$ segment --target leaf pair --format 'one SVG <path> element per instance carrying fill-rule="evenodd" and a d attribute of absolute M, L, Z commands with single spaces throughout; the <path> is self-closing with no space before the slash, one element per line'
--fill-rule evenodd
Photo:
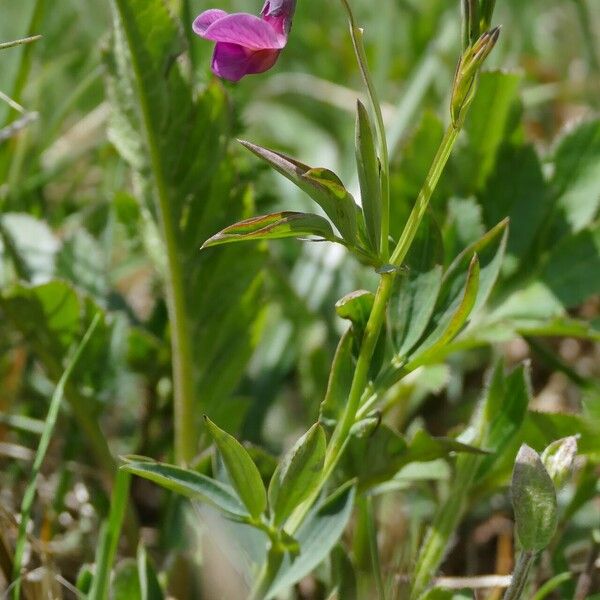
<path fill-rule="evenodd" d="M 287 212 L 275 213 L 242 221 L 228 227 L 213 236 L 203 244 L 203 248 L 239 241 L 278 239 L 293 237 L 301 239 L 313 238 L 323 240 L 341 242 L 363 259 L 376 262 L 376 246 L 366 242 L 365 223 L 360 209 L 337 175 L 328 169 L 320 168 L 312 168 L 284 154 L 241 140 L 242 145 L 270 165 L 313 199 L 321 208 L 329 219 L 310 213 Z M 372 160 L 364 152 L 361 180 L 366 185 L 375 186 L 371 172 Z M 377 220 L 369 208 L 367 229 L 370 242 L 374 239 L 374 227 Z M 333 224 L 343 239 L 338 238 L 332 229 Z"/>

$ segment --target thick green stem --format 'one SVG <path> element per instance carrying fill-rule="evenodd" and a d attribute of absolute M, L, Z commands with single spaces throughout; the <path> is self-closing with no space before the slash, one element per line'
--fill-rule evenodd
<path fill-rule="evenodd" d="M 521 598 L 526 585 L 529 572 L 535 558 L 535 553 L 531 551 L 523 551 L 520 555 L 514 570 L 512 577 L 511 584 L 505 593 L 503 600 L 518 600 Z"/>
<path fill-rule="evenodd" d="M 136 48 L 130 46 L 134 37 L 128 29 L 132 24 L 127 12 L 125 0 L 114 0 L 129 47 L 139 102 L 143 131 L 148 151 L 158 204 L 160 225 L 167 258 L 166 292 L 171 332 L 174 396 L 175 457 L 178 464 L 188 464 L 193 458 L 197 450 L 197 428 L 194 409 L 195 399 L 193 362 L 184 290 L 184 278 L 182 268 L 182 261 L 178 251 L 176 224 L 171 211 L 171 200 L 160 154 L 156 124 L 153 120 L 147 90 L 144 83 L 142 66 L 139 62 Z"/>

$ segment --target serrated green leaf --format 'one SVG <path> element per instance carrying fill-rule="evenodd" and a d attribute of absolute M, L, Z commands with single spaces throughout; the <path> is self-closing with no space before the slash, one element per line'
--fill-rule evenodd
<path fill-rule="evenodd" d="M 479 199 L 483 208 L 483 214 L 486 226 L 491 227 L 507 216 L 510 220 L 510 229 L 507 247 L 507 254 L 512 257 L 513 264 L 506 265 L 509 272 L 514 272 L 517 267 L 531 268 L 531 262 L 536 257 L 530 256 L 536 237 L 551 208 L 551 197 L 545 181 L 540 160 L 533 145 L 520 145 L 506 144 L 499 149 L 496 165 L 489 177 Z"/>
<path fill-rule="evenodd" d="M 188 396 L 195 395 L 197 411 L 190 426 L 199 433 L 202 411 L 224 423 L 230 398 L 257 343 L 263 322 L 265 303 L 261 301 L 264 257 L 264 250 L 258 245 L 242 247 L 234 245 L 199 253 L 199 246 L 216 231 L 250 216 L 253 202 L 252 193 L 238 171 L 233 155 L 227 152 L 232 116 L 224 89 L 216 82 L 199 89 L 190 82 L 184 64 L 175 59 L 184 47 L 181 29 L 163 0 L 112 0 L 114 28 L 112 49 L 105 59 L 111 115 L 109 137 L 135 172 L 136 196 L 149 223 L 146 227 L 149 247 L 157 249 L 152 255 L 161 274 L 167 266 L 171 272 L 165 282 L 178 281 L 178 320 L 186 326 L 171 329 L 183 338 L 176 351 L 188 348 L 186 363 L 190 374 L 184 385 L 193 387 Z M 157 242 L 160 238 L 170 241 L 169 253 Z"/>
<path fill-rule="evenodd" d="M 600 221 L 589 229 L 581 231 L 575 235 L 564 238 L 554 247 L 546 260 L 540 279 L 565 308 L 572 308 L 578 306 L 590 298 L 600 293 Z"/>
<path fill-rule="evenodd" d="M 300 553 L 293 561 L 286 557 L 275 579 L 265 596 L 268 599 L 272 599 L 296 583 L 307 575 L 323 561 L 328 555 L 341 536 L 349 520 L 354 502 L 355 492 L 353 482 L 349 482 L 340 488 L 311 511 L 297 531 L 296 538 L 300 545 Z"/>
<path fill-rule="evenodd" d="M 231 488 L 216 480 L 194 471 L 163 463 L 158 463 L 148 460 L 134 462 L 129 462 L 122 466 L 121 469 L 154 482 L 163 487 L 191 499 L 209 503 L 227 514 L 242 517 L 247 516 L 248 513 Z"/>
<path fill-rule="evenodd" d="M 364 105 L 358 100 L 357 107 L 355 149 L 363 212 L 369 241 L 375 252 L 379 252 L 381 237 L 381 201 L 380 168 L 377 155 L 375 138 L 368 113 Z"/>
<path fill-rule="evenodd" d="M 269 506 L 273 516 L 273 522 L 275 526 L 281 525 L 298 505 L 312 493 L 313 489 L 320 479 L 325 457 L 326 445 L 326 440 L 323 428 L 317 423 L 303 436 L 299 440 L 280 462 L 271 479 L 268 491 Z"/>
<path fill-rule="evenodd" d="M 557 206 L 562 213 L 572 231 L 577 232 L 590 225 L 597 216 L 600 205 L 600 120 L 596 119 L 578 125 L 566 133 L 559 143 L 554 153 L 554 173 L 551 181 L 552 191 L 557 200 Z"/>
<path fill-rule="evenodd" d="M 516 459 L 511 486 L 511 492 L 518 538 L 523 549 L 527 551 L 539 551 L 545 548 L 550 542 L 555 532 L 557 524 L 557 501 L 554 485 L 539 456 L 532 448 L 524 444 L 521 448 Z"/>
<path fill-rule="evenodd" d="M 264 512 L 267 506 L 267 494 L 258 469 L 245 449 L 235 438 L 215 425 L 211 420 L 205 417 L 205 423 L 210 434 L 220 452 L 233 486 L 252 517 L 257 518 Z"/>
<path fill-rule="evenodd" d="M 290 238 L 314 238 L 324 240 L 333 240 L 335 236 L 329 222 L 324 218 L 314 214 L 294 212 L 281 212 L 247 219 L 227 227 L 207 240 L 201 247 L 205 248 L 235 242 Z"/>
<path fill-rule="evenodd" d="M 277 171 L 288 179 L 311 197 L 324 211 L 339 231 L 343 238 L 351 245 L 356 245 L 358 241 L 358 227 L 357 218 L 360 213 L 359 209 L 351 195 L 345 188 L 339 178 L 329 170 L 320 168 L 312 168 L 281 153 L 264 148 L 246 141 L 240 141 L 243 145 L 257 156 L 267 162 Z"/>

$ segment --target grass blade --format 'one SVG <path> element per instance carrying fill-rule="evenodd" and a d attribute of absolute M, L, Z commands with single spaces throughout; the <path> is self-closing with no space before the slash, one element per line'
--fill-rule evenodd
<path fill-rule="evenodd" d="M 54 429 L 63 398 L 66 384 L 77 362 L 99 323 L 101 318 L 99 312 L 93 320 L 58 382 L 51 400 L 50 406 L 32 468 L 30 478 L 21 505 L 21 517 L 15 551 L 13 567 L 13 577 L 16 581 L 13 593 L 14 600 L 19 600 L 21 587 L 20 574 L 26 538 L 27 528 L 35 496 L 37 478 L 44 460 Z"/>

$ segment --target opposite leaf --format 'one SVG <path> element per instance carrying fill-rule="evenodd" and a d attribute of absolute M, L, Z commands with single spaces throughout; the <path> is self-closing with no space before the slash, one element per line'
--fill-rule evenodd
<path fill-rule="evenodd" d="M 554 485 L 539 456 L 532 448 L 523 443 L 517 456 L 513 472 L 511 490 L 518 538 L 524 551 L 539 551 L 548 546 L 555 532 L 557 523 L 557 501 Z"/>
<path fill-rule="evenodd" d="M 205 420 L 207 428 L 221 454 L 224 463 L 232 483 L 245 506 L 253 517 L 257 518 L 265 511 L 267 504 L 266 491 L 258 469 L 245 449 L 234 437 L 221 429 L 205 416 Z"/>
<path fill-rule="evenodd" d="M 349 244 L 357 243 L 358 228 L 357 217 L 360 213 L 359 209 L 351 195 L 344 187 L 342 183 L 334 173 L 326 169 L 312 169 L 308 166 L 286 155 L 240 140 L 242 145 L 259 157 L 267 162 L 277 171 L 291 181 L 318 203 L 340 232 L 342 236 Z"/>
<path fill-rule="evenodd" d="M 250 218 L 227 227 L 206 241 L 201 248 L 205 248 L 235 242 L 290 238 L 316 238 L 322 240 L 334 240 L 335 236 L 329 222 L 324 218 L 314 214 L 288 211 Z"/>
<path fill-rule="evenodd" d="M 324 430 L 319 424 L 315 424 L 294 446 L 281 461 L 271 479 L 268 492 L 269 503 L 273 516 L 273 521 L 276 526 L 280 525 L 304 499 L 308 497 L 319 480 L 325 459 L 326 441 Z"/>
<path fill-rule="evenodd" d="M 375 252 L 379 253 L 381 230 L 381 195 L 379 165 L 373 131 L 367 110 L 359 100 L 357 106 L 356 136 L 355 145 L 357 167 L 360 186 L 363 211 L 369 241 Z"/>
<path fill-rule="evenodd" d="M 208 477 L 200 473 L 164 463 L 158 463 L 146 460 L 141 460 L 133 462 L 129 462 L 120 468 L 123 470 L 154 482 L 161 486 L 191 499 L 208 503 L 230 516 L 243 517 L 247 516 L 247 512 L 229 486 Z"/>

